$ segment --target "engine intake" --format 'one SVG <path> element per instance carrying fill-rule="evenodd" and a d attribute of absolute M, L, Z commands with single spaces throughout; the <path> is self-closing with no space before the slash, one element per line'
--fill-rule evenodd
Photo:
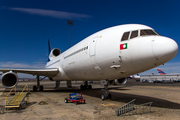
<path fill-rule="evenodd" d="M 119 79 L 115 79 L 115 83 L 118 85 L 122 85 L 126 84 L 127 80 L 127 78 L 123 78 Z"/>
<path fill-rule="evenodd" d="M 51 51 L 49 55 L 49 59 L 51 60 L 55 58 L 56 57 L 61 54 L 61 51 L 57 48 L 56 48 L 52 50 Z"/>
<path fill-rule="evenodd" d="M 7 88 L 11 88 L 15 86 L 18 82 L 18 77 L 15 73 L 11 72 L 7 72 L 3 74 L 1 78 L 1 82 L 3 86 Z"/>

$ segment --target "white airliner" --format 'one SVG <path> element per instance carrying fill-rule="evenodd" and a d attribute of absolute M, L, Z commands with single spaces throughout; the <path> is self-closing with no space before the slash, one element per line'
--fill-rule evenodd
<path fill-rule="evenodd" d="M 67 81 L 67 86 L 71 87 L 71 81 L 85 81 L 83 86 L 81 84 L 81 89 L 91 88 L 87 81 L 97 81 L 104 80 L 108 83 L 112 83 L 114 82 L 119 85 L 121 84 L 125 84 L 128 76 L 142 72 L 158 66 L 170 60 L 175 57 L 178 51 L 178 46 L 176 42 L 170 38 L 159 35 L 155 30 L 150 27 L 144 25 L 136 24 L 128 24 L 124 25 L 121 25 L 105 29 L 94 34 L 86 38 L 75 45 L 69 49 L 62 53 L 56 48 L 52 50 L 49 55 L 49 61 L 46 65 L 44 69 L 0 69 L 3 73 L 1 80 L 3 86 L 9 88 L 15 86 L 18 82 L 18 77 L 15 73 L 25 73 L 35 75 L 37 76 L 37 86 L 33 86 L 34 91 L 40 90 L 38 91 L 43 91 L 43 86 L 40 86 L 39 81 L 39 76 L 43 76 L 47 77 L 51 80 L 56 81 L 56 87 L 59 87 L 60 83 L 59 81 Z M 104 84 L 105 92 L 101 95 L 101 99 L 111 98 L 111 95 L 108 91 L 108 84 Z"/>

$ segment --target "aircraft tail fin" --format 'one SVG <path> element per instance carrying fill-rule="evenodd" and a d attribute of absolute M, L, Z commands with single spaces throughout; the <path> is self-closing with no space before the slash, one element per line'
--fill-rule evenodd
<path fill-rule="evenodd" d="M 50 55 L 51 50 L 51 46 L 49 38 L 48 41 L 49 53 Z"/>
<path fill-rule="evenodd" d="M 51 50 L 51 46 L 49 38 L 48 41 L 48 51 L 50 55 Z M 49 61 L 50 61 L 49 57 L 48 60 Z"/>
<path fill-rule="evenodd" d="M 158 69 L 157 70 L 160 76 L 161 75 L 165 75 L 166 73 L 165 74 L 162 70 Z"/>

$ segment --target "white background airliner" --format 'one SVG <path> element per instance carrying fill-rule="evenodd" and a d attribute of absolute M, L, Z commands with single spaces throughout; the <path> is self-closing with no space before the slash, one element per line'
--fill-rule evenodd
<path fill-rule="evenodd" d="M 150 27 L 144 25 L 136 24 L 128 24 L 126 25 L 121 25 L 105 29 L 94 34 L 86 38 L 75 45 L 69 49 L 62 53 L 56 48 L 52 50 L 49 55 L 50 60 L 46 65 L 44 69 L 0 69 L 4 73 L 1 79 L 2 85 L 8 88 L 15 86 L 18 82 L 18 77 L 15 73 L 25 73 L 35 75 L 37 76 L 37 86 L 34 86 L 33 89 L 35 91 L 39 90 L 42 91 L 44 87 L 39 84 L 39 76 L 43 76 L 47 77 L 51 80 L 56 81 L 56 87 L 59 87 L 60 83 L 59 81 L 67 81 L 67 84 L 70 88 L 72 80 L 80 81 L 84 81 L 85 85 L 81 85 L 81 89 L 91 88 L 91 85 L 87 85 L 87 81 L 93 81 L 106 80 L 107 84 L 104 85 L 106 91 L 101 95 L 101 99 L 111 98 L 111 94 L 107 91 L 108 83 L 114 82 L 119 85 L 121 84 L 125 84 L 129 75 L 140 73 L 163 64 L 168 61 L 175 57 L 178 51 L 178 47 L 177 43 L 173 40 L 169 38 L 160 35 Z"/>
<path fill-rule="evenodd" d="M 143 82 L 143 80 L 147 82 L 161 82 L 165 83 L 170 82 L 179 82 L 180 78 L 180 74 L 178 73 L 177 75 L 176 73 L 172 74 L 167 74 L 162 71 L 163 70 L 157 69 L 157 70 L 159 74 L 157 75 L 152 74 L 154 75 L 140 75 L 132 76 L 132 79 L 134 79 L 138 81 Z"/>

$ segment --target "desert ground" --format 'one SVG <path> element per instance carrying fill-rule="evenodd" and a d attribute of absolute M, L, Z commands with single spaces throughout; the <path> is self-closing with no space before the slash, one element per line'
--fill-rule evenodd
<path fill-rule="evenodd" d="M 115 120 L 117 119 L 126 120 L 180 120 L 180 83 L 169 84 L 155 83 L 140 83 L 133 80 L 129 80 L 126 84 L 121 86 L 113 85 L 109 85 L 109 90 L 112 95 L 112 99 L 108 100 L 102 101 L 100 97 L 102 93 L 101 89 L 104 87 L 99 82 L 95 82 L 91 83 L 92 87 L 92 90 L 80 90 L 80 85 L 84 82 L 73 82 L 73 88 L 67 88 L 65 82 L 61 82 L 61 86 L 58 90 L 54 90 L 55 82 L 46 80 L 40 82 L 45 87 L 43 92 L 32 92 L 32 86 L 36 85 L 36 81 L 29 81 L 19 82 L 17 86 L 17 91 L 21 91 L 27 83 L 29 88 L 30 93 L 29 98 L 29 104 L 23 106 L 21 110 L 11 109 L 5 110 L 5 99 L 6 99 L 5 95 L 0 97 L 0 119 L 3 120 L 64 120 L 72 120 L 70 119 L 79 120 L 83 120 L 81 119 L 88 120 L 97 119 L 108 120 L 112 119 Z M 115 116 L 115 110 L 135 98 L 135 105 L 137 105 L 149 102 L 153 102 L 151 109 L 151 113 L 141 114 L 135 115 Z M 85 104 L 64 103 L 64 99 L 68 97 L 70 93 L 82 93 L 84 98 L 87 100 Z M 49 104 L 41 105 L 38 103 L 45 100 Z M 0 95 L 4 89 L 2 85 L 0 85 Z"/>

